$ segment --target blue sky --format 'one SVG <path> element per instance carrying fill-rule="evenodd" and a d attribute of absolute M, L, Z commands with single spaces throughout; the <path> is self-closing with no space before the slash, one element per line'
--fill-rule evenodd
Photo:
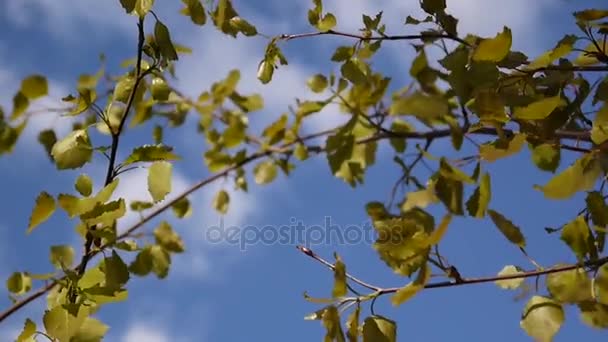
<path fill-rule="evenodd" d="M 183 222 L 164 215 L 186 239 L 187 253 L 175 257 L 169 279 L 136 278 L 130 282 L 130 301 L 103 307 L 99 317 L 111 326 L 107 340 L 126 342 L 281 340 L 320 341 L 324 332 L 318 322 L 303 321 L 303 317 L 319 307 L 302 299 L 304 290 L 319 298 L 330 295 L 333 274 L 300 253 L 291 244 L 253 245 L 242 251 L 236 246 L 206 242 L 205 231 L 220 220 L 209 204 L 218 189 L 232 190 L 232 185 L 219 183 L 204 189 L 191 198 L 196 214 Z M 46 74 L 51 83 L 51 94 L 36 106 L 57 107 L 60 98 L 73 91 L 78 74 L 98 70 L 98 54 L 106 53 L 108 69 L 117 72 L 120 61 L 133 57 L 136 33 L 134 18 L 125 15 L 117 1 L 5 0 L 0 5 L 0 103 L 7 111 L 21 78 L 32 73 Z M 179 5 L 157 0 L 156 11 L 171 29 L 173 40 L 193 48 L 193 55 L 183 57 L 177 67 L 178 83 L 186 94 L 196 96 L 235 67 L 241 70 L 240 90 L 264 94 L 266 108 L 251 115 L 250 121 L 257 129 L 279 117 L 295 99 L 315 97 L 306 89 L 305 80 L 314 73 L 336 71 L 338 66 L 326 63 L 336 45 L 353 43 L 334 36 L 292 42 L 283 46 L 290 65 L 278 70 L 272 83 L 263 87 L 254 77 L 265 47 L 264 38 L 234 39 L 217 33 L 212 26 L 197 27 L 176 13 Z M 28 237 L 24 234 L 34 197 L 43 189 L 54 194 L 68 191 L 80 171 L 100 180 L 106 167 L 100 157 L 93 166 L 72 172 L 57 172 L 35 139 L 38 130 L 50 125 L 65 134 L 71 123 L 48 112 L 33 119 L 13 154 L 0 157 L 0 187 L 3 191 L 0 212 L 0 277 L 20 269 L 42 274 L 51 270 L 47 247 L 52 244 L 73 244 L 79 251 L 81 247 L 73 232 L 74 223 L 57 214 Z M 324 156 L 300 164 L 289 179 L 282 177 L 267 187 L 252 186 L 248 194 L 231 192 L 231 210 L 224 220 L 225 225 L 289 225 L 294 218 L 308 226 L 323 224 L 325 217 L 342 226 L 367 223 L 364 204 L 373 200 L 385 201 L 398 174 L 389 148 L 383 147 L 363 186 L 354 190 L 331 175 Z M 377 301 L 376 312 L 397 320 L 401 340 L 432 342 L 452 339 L 508 341 L 528 340 L 518 324 L 525 301 L 514 301 L 515 294 L 488 284 L 475 286 L 425 291 L 398 309 L 391 306 L 387 297 Z M 570 201 L 548 202 L 531 185 L 545 183 L 550 175 L 535 169 L 527 151 L 487 166 L 492 173 L 493 198 L 491 204 L 517 223 L 527 236 L 530 254 L 542 264 L 574 261 L 574 257 L 556 236 L 548 236 L 542 227 L 561 224 L 573 219 L 582 203 L 580 195 Z M 569 12 L 586 7 L 600 6 L 600 1 L 450 0 L 447 9 L 461 19 L 460 35 L 469 32 L 492 37 L 506 25 L 513 30 L 515 48 L 534 55 L 552 47 L 564 33 L 576 31 Z M 489 220 L 454 219 L 441 248 L 465 277 L 495 274 L 507 263 L 529 268 L 529 262 L 499 234 Z M 310 32 L 305 15 L 310 1 L 271 1 L 259 2 L 234 0 L 235 7 L 264 34 Z M 325 7 L 337 14 L 339 30 L 355 32 L 360 26 L 361 13 L 373 15 L 383 8 L 389 33 L 409 32 L 401 25 L 405 16 L 418 13 L 416 1 L 325 1 Z M 335 250 L 345 259 L 349 272 L 374 283 L 388 287 L 402 285 L 409 281 L 391 274 L 368 244 L 340 245 L 335 242 L 312 248 L 329 259 Z M 166 131 L 167 139 L 185 159 L 175 165 L 174 184 L 175 194 L 209 174 L 203 164 L 204 138 L 196 134 L 194 120 L 175 131 Z M 406 83 L 413 50 L 404 42 L 387 43 L 374 63 L 379 68 L 391 74 L 397 87 Z M 599 341 L 601 334 L 582 325 L 575 310 L 568 309 L 566 321 L 555 341 Z M 0 341 L 12 338 L 28 316 L 38 321 L 45 302 L 38 300 L 0 326 Z M 117 194 L 130 199 L 147 199 L 145 171 L 135 171 L 122 178 Z M 338 125 L 345 118 L 329 110 L 319 114 L 305 128 L 310 132 Z M 150 128 L 139 128 L 127 132 L 122 156 L 135 146 L 150 142 Z M 431 152 L 438 155 L 450 152 L 445 144 L 438 144 Z M 9 306 L 6 296 L 0 296 L 0 307 Z M 122 227 L 137 219 L 132 216 L 120 222 Z M 562 167 L 576 157 L 566 153 Z M 94 142 L 103 143 L 104 137 L 96 134 Z"/>

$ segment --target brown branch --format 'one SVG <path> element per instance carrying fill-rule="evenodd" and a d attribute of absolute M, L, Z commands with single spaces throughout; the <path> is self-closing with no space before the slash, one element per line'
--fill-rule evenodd
<path fill-rule="evenodd" d="M 581 268 L 597 268 L 608 263 L 608 256 L 603 258 L 570 265 L 558 266 L 540 270 L 525 271 L 515 274 L 496 276 L 472 278 L 461 278 L 457 280 L 439 282 L 426 284 L 423 289 L 441 288 L 493 282 L 505 280 L 528 278 L 573 270 Z M 335 266 L 322 258 L 309 249 L 304 247 L 298 246 L 298 250 L 329 268 L 333 270 Z M 380 295 L 392 293 L 399 291 L 403 287 L 392 287 L 390 288 L 381 288 L 376 295 Z M 361 281 L 368 288 L 374 290 L 379 288 Z M 350 276 L 349 279 L 355 279 L 359 282 L 357 278 Z"/>
<path fill-rule="evenodd" d="M 304 38 L 327 35 L 339 36 L 358 39 L 364 41 L 380 41 L 389 40 L 393 41 L 400 40 L 411 40 L 434 39 L 449 39 L 460 43 L 469 46 L 470 44 L 464 40 L 464 39 L 447 34 L 433 33 L 426 33 L 411 35 L 396 35 L 366 36 L 336 31 L 332 30 L 321 32 L 314 32 L 295 34 L 284 34 L 279 36 L 278 38 L 286 41 L 296 39 Z"/>

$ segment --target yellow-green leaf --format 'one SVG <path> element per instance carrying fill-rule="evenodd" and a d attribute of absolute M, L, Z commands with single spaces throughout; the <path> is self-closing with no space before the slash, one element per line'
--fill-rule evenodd
<path fill-rule="evenodd" d="M 229 206 L 230 198 L 228 193 L 224 190 L 220 190 L 215 196 L 213 200 L 213 207 L 219 212 L 225 215 L 229 208 Z"/>
<path fill-rule="evenodd" d="M 153 99 L 159 101 L 167 101 L 171 92 L 170 88 L 164 79 L 160 77 L 154 77 L 151 84 L 150 89 L 151 94 Z"/>
<path fill-rule="evenodd" d="M 580 314 L 581 320 L 587 325 L 593 328 L 600 329 L 608 329 L 608 305 L 603 304 L 595 302 L 588 302 L 579 303 Z"/>
<path fill-rule="evenodd" d="M 182 253 L 185 249 L 185 245 L 183 241 L 179 235 L 173 230 L 170 224 L 163 220 L 159 225 L 154 231 L 154 235 L 156 240 L 156 243 L 161 246 L 168 251 L 176 253 Z"/>
<path fill-rule="evenodd" d="M 85 174 L 80 174 L 75 183 L 75 188 L 81 195 L 86 197 L 91 195 L 93 186 L 93 182 L 91 178 L 87 175 Z"/>
<path fill-rule="evenodd" d="M 199 0 L 183 0 L 186 6 L 181 13 L 185 15 L 190 17 L 193 23 L 201 26 L 206 23 L 206 15 L 205 10 L 203 6 Z"/>
<path fill-rule="evenodd" d="M 508 54 L 511 48 L 512 42 L 512 35 L 511 31 L 508 27 L 504 27 L 502 32 L 496 35 L 494 38 L 482 40 L 476 48 L 473 57 L 473 61 L 481 61 L 498 62 L 504 59 Z"/>
<path fill-rule="evenodd" d="M 544 119 L 550 115 L 557 107 L 563 106 L 566 104 L 559 94 L 552 97 L 543 98 L 524 107 L 516 107 L 513 114 L 513 119 L 528 120 L 539 120 Z"/>
<path fill-rule="evenodd" d="M 595 296 L 597 301 L 603 304 L 608 305 L 608 264 L 604 264 L 599 268 L 596 276 L 594 281 L 595 291 Z"/>
<path fill-rule="evenodd" d="M 590 235 L 590 230 L 585 219 L 584 215 L 579 215 L 578 217 L 564 226 L 561 232 L 560 239 L 566 243 L 579 259 L 583 259 L 585 255 L 589 253 L 590 249 L 588 242 Z"/>
<path fill-rule="evenodd" d="M 516 278 L 512 279 L 507 279 L 494 281 L 496 285 L 503 289 L 507 289 L 512 290 L 519 288 L 524 282 L 524 278 Z M 498 276 L 506 276 L 515 275 L 523 273 L 522 269 L 516 266 L 512 265 L 506 265 L 498 274 Z"/>
<path fill-rule="evenodd" d="M 520 323 L 521 328 L 530 336 L 539 342 L 551 342 L 565 320 L 565 314 L 561 305 L 557 302 L 549 298 L 535 295 L 527 303 L 524 309 Z"/>
<path fill-rule="evenodd" d="M 413 94 L 408 96 L 395 99 L 389 109 L 389 114 L 394 115 L 412 115 L 421 119 L 425 119 L 427 120 L 441 117 L 447 114 L 449 109 L 447 101 L 440 97 L 436 96 L 426 95 L 420 92 L 416 92 Z"/>
<path fill-rule="evenodd" d="M 316 74 L 308 79 L 307 84 L 311 91 L 316 92 L 314 93 L 319 93 L 325 90 L 328 84 L 328 80 L 327 79 L 324 75 L 320 74 Z"/>
<path fill-rule="evenodd" d="M 547 289 L 553 298 L 563 303 L 575 303 L 592 300 L 591 281 L 584 269 L 575 269 L 567 271 L 548 274 L 546 279 Z"/>
<path fill-rule="evenodd" d="M 136 2 L 134 8 L 135 13 L 139 15 L 139 17 L 144 17 L 152 8 L 154 4 L 155 0 L 136 0 Z"/>
<path fill-rule="evenodd" d="M 546 198 L 553 199 L 568 199 L 578 192 L 591 190 L 594 186 L 601 172 L 601 167 L 599 161 L 592 155 L 584 155 L 570 166 L 552 178 L 543 186 L 535 185 L 535 188 L 543 192 Z"/>
<path fill-rule="evenodd" d="M 268 160 L 260 163 L 255 166 L 253 171 L 254 173 L 254 179 L 257 184 L 266 184 L 272 182 L 276 178 L 277 174 L 277 169 L 275 164 L 272 160 Z"/>
<path fill-rule="evenodd" d="M 369 317 L 364 320 L 362 328 L 363 342 L 397 342 L 397 327 L 395 322 L 389 319 L 379 315 L 375 315 Z"/>
<path fill-rule="evenodd" d="M 32 339 L 37 330 L 36 325 L 33 321 L 28 318 L 27 318 L 24 324 L 24 328 L 23 329 L 17 338 L 17 342 L 25 342 L 36 341 Z"/>
<path fill-rule="evenodd" d="M 154 31 L 154 36 L 155 40 L 158 45 L 160 52 L 162 56 L 169 60 L 178 60 L 178 56 L 174 46 L 173 45 L 168 28 L 161 22 L 157 20 L 155 24 Z"/>
<path fill-rule="evenodd" d="M 46 192 L 41 192 L 36 199 L 35 205 L 30 217 L 27 231 L 28 235 L 35 227 L 44 222 L 52 215 L 56 208 L 56 204 L 54 199 L 51 195 Z"/>
<path fill-rule="evenodd" d="M 29 100 L 31 101 L 47 95 L 48 93 L 48 85 L 47 80 L 44 76 L 40 75 L 32 75 L 22 80 L 20 92 Z"/>
<path fill-rule="evenodd" d="M 541 144 L 532 148 L 532 159 L 536 166 L 540 169 L 545 171 L 554 172 L 558 167 L 560 162 L 561 156 L 561 149 L 557 146 L 551 144 L 545 143 L 546 144 Z"/>
<path fill-rule="evenodd" d="M 608 105 L 604 105 L 596 114 L 593 120 L 593 125 L 591 131 L 591 139 L 594 143 L 599 145 L 608 139 Z"/>
<path fill-rule="evenodd" d="M 67 137 L 57 142 L 53 147 L 51 151 L 52 156 L 58 169 L 72 169 L 79 168 L 91 160 L 93 152 L 93 149 L 87 131 L 83 129 L 79 129 L 70 133 Z"/>
<path fill-rule="evenodd" d="M 339 297 L 345 296 L 347 292 L 346 273 L 346 267 L 344 263 L 340 257 L 336 253 L 335 255 L 336 261 L 334 265 L 334 284 L 332 292 L 332 297 L 336 298 Z"/>
<path fill-rule="evenodd" d="M 509 141 L 498 140 L 492 143 L 486 144 L 482 144 L 479 148 L 479 152 L 480 156 L 484 161 L 493 162 L 499 159 L 507 157 L 515 154 L 519 152 L 523 146 L 526 140 L 526 136 L 523 134 L 516 134 Z"/>
<path fill-rule="evenodd" d="M 166 195 L 170 193 L 171 191 L 172 164 L 168 162 L 164 161 L 157 161 L 152 164 L 149 168 L 148 179 L 148 189 L 155 203 L 164 199 Z"/>
<path fill-rule="evenodd" d="M 424 263 L 418 272 L 416 279 L 409 283 L 405 286 L 401 288 L 391 297 L 391 301 L 393 305 L 397 306 L 402 304 L 413 297 L 417 293 L 424 288 L 425 285 L 428 281 L 431 275 L 431 271 L 427 263 Z"/>
<path fill-rule="evenodd" d="M 75 254 L 73 247 L 66 245 L 57 245 L 50 247 L 50 261 L 55 267 L 63 269 L 68 268 L 72 266 Z"/>
<path fill-rule="evenodd" d="M 478 218 L 482 218 L 485 216 L 491 197 L 491 187 L 490 174 L 487 172 L 483 174 L 479 185 L 466 203 L 466 207 L 469 214 L 473 217 Z"/>
<path fill-rule="evenodd" d="M 14 294 L 19 295 L 26 293 L 31 290 L 32 286 L 32 279 L 30 275 L 26 273 L 22 272 L 15 272 L 7 279 L 6 284 L 8 291 Z"/>

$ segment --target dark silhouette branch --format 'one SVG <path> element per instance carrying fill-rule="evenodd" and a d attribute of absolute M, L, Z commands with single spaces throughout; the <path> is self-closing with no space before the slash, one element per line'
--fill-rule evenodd
<path fill-rule="evenodd" d="M 328 31 L 293 34 L 284 34 L 279 36 L 279 39 L 287 41 L 297 39 L 326 35 L 339 36 L 357 39 L 364 41 L 380 41 L 389 40 L 389 41 L 406 40 L 440 39 L 447 39 L 455 41 L 467 46 L 471 45 L 463 39 L 448 34 L 434 33 L 425 33 L 410 35 L 393 35 L 371 36 L 367 36 L 331 30 Z"/>

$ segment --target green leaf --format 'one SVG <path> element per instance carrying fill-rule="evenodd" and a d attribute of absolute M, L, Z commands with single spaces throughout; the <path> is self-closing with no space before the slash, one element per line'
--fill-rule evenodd
<path fill-rule="evenodd" d="M 482 40 L 476 48 L 472 57 L 474 61 L 478 61 L 498 62 L 507 57 L 510 51 L 512 43 L 512 37 L 511 30 L 505 26 L 502 32 L 496 35 L 494 38 Z"/>
<path fill-rule="evenodd" d="M 431 269 L 429 268 L 427 263 L 424 263 L 418 273 L 416 279 L 406 285 L 395 292 L 391 299 L 392 304 L 396 306 L 400 305 L 410 299 L 415 295 L 421 290 L 422 290 L 430 278 L 431 274 Z"/>
<path fill-rule="evenodd" d="M 334 265 L 334 285 L 332 291 L 332 297 L 336 298 L 345 296 L 347 294 L 346 271 L 346 267 L 342 260 L 338 254 L 334 254 L 336 261 Z"/>
<path fill-rule="evenodd" d="M 67 310 L 63 305 L 57 305 L 50 310 L 46 310 L 43 317 L 44 326 L 46 330 L 46 334 L 60 341 L 71 341 L 73 337 L 75 337 L 84 324 L 89 314 L 89 309 L 81 305 L 78 306 L 78 314 L 74 315 Z"/>
<path fill-rule="evenodd" d="M 176 217 L 181 218 L 186 218 L 191 216 L 192 214 L 192 208 L 189 200 L 185 197 L 179 200 L 172 205 L 172 210 Z"/>
<path fill-rule="evenodd" d="M 539 120 L 547 118 L 555 109 L 566 104 L 559 93 L 558 95 L 551 97 L 546 97 L 542 99 L 532 103 L 524 107 L 516 107 L 513 114 L 513 119 L 526 120 Z"/>
<path fill-rule="evenodd" d="M 123 165 L 127 165 L 132 164 L 138 162 L 148 162 L 176 160 L 180 160 L 181 158 L 172 152 L 173 148 L 172 147 L 160 144 L 155 145 L 145 145 L 138 147 L 134 148 L 131 153 L 123 163 Z"/>
<path fill-rule="evenodd" d="M 92 180 L 89 176 L 85 174 L 80 174 L 75 183 L 75 189 L 83 196 L 87 197 L 91 195 L 92 191 L 93 184 Z"/>
<path fill-rule="evenodd" d="M 165 278 L 168 274 L 171 261 L 170 255 L 167 250 L 158 245 L 155 245 L 150 248 L 150 253 L 152 264 L 152 271 L 156 274 L 159 279 Z"/>
<path fill-rule="evenodd" d="M 87 131 L 82 128 L 71 133 L 66 137 L 55 144 L 50 152 L 58 169 L 74 169 L 79 168 L 91 160 L 93 152 L 93 149 Z"/>
<path fill-rule="evenodd" d="M 559 330 L 565 319 L 565 314 L 561 305 L 557 302 L 549 298 L 535 295 L 527 303 L 524 309 L 520 323 L 521 328 L 531 337 L 540 342 L 550 342 Z"/>
<path fill-rule="evenodd" d="M 496 226 L 510 242 L 522 248 L 526 246 L 525 238 L 518 227 L 505 217 L 501 214 L 491 209 L 488 209 L 488 213 L 493 222 Z"/>
<path fill-rule="evenodd" d="M 37 331 L 36 325 L 31 319 L 27 318 L 24 324 L 24 328 L 23 329 L 17 338 L 16 342 L 25 342 L 36 341 L 32 339 L 35 337 L 34 336 Z"/>
<path fill-rule="evenodd" d="M 54 212 L 56 208 L 55 200 L 51 195 L 46 192 L 41 192 L 36 199 L 36 202 L 30 217 L 27 231 L 28 235 L 35 227 L 49 219 Z"/>
<path fill-rule="evenodd" d="M 580 312 L 580 316 L 582 321 L 587 325 L 593 328 L 600 329 L 608 329 L 608 305 L 603 304 L 595 302 L 583 302 L 578 305 Z"/>
<path fill-rule="evenodd" d="M 575 269 L 567 271 L 548 274 L 546 279 L 547 289 L 554 299 L 563 303 L 578 303 L 592 299 L 591 282 L 586 272 L 582 269 Z"/>
<path fill-rule="evenodd" d="M 258 64 L 257 77 L 263 84 L 266 84 L 270 82 L 275 68 L 272 62 L 268 60 L 265 59 Z"/>
<path fill-rule="evenodd" d="M 512 279 L 507 279 L 494 281 L 496 285 L 503 289 L 507 289 L 512 290 L 519 288 L 524 282 L 525 278 L 516 278 Z M 512 265 L 506 265 L 498 274 L 498 276 L 506 276 L 515 275 L 523 273 L 522 269 L 516 266 Z"/>
<path fill-rule="evenodd" d="M 40 75 L 31 75 L 22 80 L 20 92 L 29 100 L 31 101 L 47 95 L 48 93 L 48 85 L 47 80 L 44 76 Z"/>
<path fill-rule="evenodd" d="M 341 67 L 341 75 L 352 83 L 356 85 L 365 83 L 367 80 L 367 76 L 365 72 L 361 67 L 361 62 L 358 60 L 353 58 L 345 62 Z"/>
<path fill-rule="evenodd" d="M 50 129 L 40 131 L 38 135 L 38 141 L 44 148 L 50 158 L 52 159 L 51 153 L 52 149 L 52 148 L 57 141 L 57 139 L 56 135 L 54 131 Z"/>
<path fill-rule="evenodd" d="M 324 75 L 320 74 L 316 74 L 308 79 L 307 84 L 308 86 L 311 90 L 312 91 L 316 93 L 320 93 L 324 91 L 327 87 L 328 85 L 328 81 L 326 77 Z"/>
<path fill-rule="evenodd" d="M 363 342 L 397 342 L 397 327 L 395 322 L 389 319 L 379 315 L 375 315 L 369 317 L 364 320 L 362 328 Z"/>
<path fill-rule="evenodd" d="M 294 155 L 298 160 L 302 161 L 307 159 L 308 157 L 308 150 L 305 144 L 297 144 L 297 145 L 294 151 Z"/>
<path fill-rule="evenodd" d="M 32 279 L 30 275 L 26 273 L 22 272 L 15 272 L 7 279 L 6 284 L 8 291 L 14 294 L 19 295 L 24 294 L 30 291 L 32 287 Z"/>
<path fill-rule="evenodd" d="M 466 203 L 466 207 L 468 212 L 470 216 L 477 218 L 483 218 L 485 215 L 489 204 L 491 199 L 491 185 L 490 174 L 486 172 L 483 175 L 479 184 L 479 185 Z"/>
<path fill-rule="evenodd" d="M 258 34 L 258 32 L 255 26 L 250 23 L 246 20 L 239 16 L 234 16 L 228 21 L 230 26 L 237 30 L 237 31 L 242 33 L 244 35 L 249 37 L 254 36 Z"/>
<path fill-rule="evenodd" d="M 532 159 L 536 166 L 540 169 L 545 171 L 554 172 L 558 167 L 560 162 L 561 154 L 561 149 L 557 146 L 551 144 L 545 143 L 536 146 L 532 148 Z"/>
<path fill-rule="evenodd" d="M 97 203 L 94 208 L 86 212 L 80 216 L 81 220 L 85 223 L 91 226 L 98 224 L 106 225 L 110 225 L 116 220 L 124 216 L 126 212 L 126 205 L 124 199 L 120 198 L 119 200 L 113 201 L 106 203 Z"/>
<path fill-rule="evenodd" d="M 129 272 L 139 276 L 144 276 L 149 274 L 152 270 L 153 265 L 152 256 L 150 252 L 152 246 L 147 246 L 140 251 L 132 262 L 129 267 Z"/>
<path fill-rule="evenodd" d="M 590 215 L 593 223 L 598 226 L 603 227 L 608 225 L 608 206 L 605 201 L 603 196 L 600 192 L 596 191 L 592 191 L 587 194 L 586 201 L 587 208 Z"/>
<path fill-rule="evenodd" d="M 254 179 L 257 184 L 267 184 L 271 182 L 275 179 L 277 175 L 277 171 L 276 164 L 272 160 L 268 160 L 259 163 L 255 166 L 253 170 L 254 174 Z"/>
<path fill-rule="evenodd" d="M 413 208 L 419 208 L 423 209 L 432 204 L 439 202 L 439 198 L 435 194 L 435 183 L 431 182 L 426 189 L 406 193 L 406 198 L 401 207 L 401 211 L 405 212 Z"/>
<path fill-rule="evenodd" d="M 535 188 L 543 192 L 546 198 L 555 199 L 568 199 L 578 192 L 583 191 L 591 190 L 594 186 L 601 172 L 601 168 L 599 160 L 595 159 L 593 155 L 584 155 L 570 166 L 552 178 L 548 183 L 543 186 L 535 185 Z"/>
<path fill-rule="evenodd" d="M 164 199 L 166 195 L 171 192 L 171 186 L 172 164 L 168 162 L 164 161 L 157 161 L 152 164 L 149 168 L 148 179 L 148 190 L 152 197 L 154 202 L 158 202 Z"/>
<path fill-rule="evenodd" d="M 446 207 L 450 212 L 456 215 L 464 215 L 463 204 L 463 184 L 462 182 L 449 179 L 440 175 L 437 179 L 435 187 L 435 191 L 436 195 Z"/>
<path fill-rule="evenodd" d="M 340 320 L 339 313 L 336 307 L 332 305 L 328 307 L 322 311 L 321 316 L 322 322 L 326 330 L 326 334 L 324 340 L 328 342 L 332 341 L 341 342 L 345 342 Z"/>
<path fill-rule="evenodd" d="M 111 257 L 104 257 L 103 271 L 105 275 L 105 286 L 110 288 L 114 290 L 118 290 L 122 288 L 128 281 L 130 277 L 128 267 L 117 252 L 113 249 Z"/>
<path fill-rule="evenodd" d="M 158 45 L 161 54 L 168 60 L 178 60 L 178 56 L 173 44 L 171 40 L 170 34 L 168 28 L 161 22 L 157 20 L 155 24 L 154 31 L 154 36 L 155 40 Z"/>
<path fill-rule="evenodd" d="M 420 7 L 427 13 L 433 15 L 444 12 L 446 8 L 446 0 L 424 0 L 420 1 Z"/>
<path fill-rule="evenodd" d="M 591 131 L 591 140 L 596 144 L 600 144 L 608 140 L 608 105 L 604 105 L 596 114 L 593 120 L 593 125 Z"/>
<path fill-rule="evenodd" d="M 346 325 L 347 329 L 347 335 L 349 342 L 357 342 L 359 334 L 359 318 L 361 310 L 360 304 L 354 309 L 347 319 Z"/>
<path fill-rule="evenodd" d="M 562 228 L 560 239 L 566 243 L 579 259 L 583 259 L 586 254 L 590 252 L 590 247 L 588 241 L 590 234 L 590 230 L 586 222 L 584 215 L 580 215 Z"/>
<path fill-rule="evenodd" d="M 331 13 L 327 13 L 327 14 L 317 22 L 316 26 L 318 30 L 323 32 L 328 31 L 332 29 L 337 25 L 337 21 L 335 16 Z"/>
<path fill-rule="evenodd" d="M 135 8 L 135 7 L 137 0 L 120 0 L 120 2 L 123 8 L 125 9 L 126 13 L 131 13 Z"/>
<path fill-rule="evenodd" d="M 420 92 L 416 92 L 411 95 L 394 99 L 389 109 L 389 114 L 394 115 L 411 115 L 424 120 L 434 119 L 446 116 L 449 110 L 447 101 L 441 97 L 424 94 Z"/>
<path fill-rule="evenodd" d="M 451 180 L 472 184 L 476 182 L 473 179 L 461 170 L 449 164 L 446 158 L 442 157 L 440 160 L 440 166 L 439 173 L 444 177 Z"/>
<path fill-rule="evenodd" d="M 109 326 L 96 319 L 91 317 L 87 317 L 82 324 L 78 330 L 70 340 L 72 342 L 101 342 L 109 329 Z"/>
<path fill-rule="evenodd" d="M 114 89 L 113 96 L 113 101 L 121 102 L 125 104 L 127 103 L 135 85 L 136 80 L 134 76 L 126 75 L 121 77 L 117 83 Z M 119 115 L 119 119 L 123 115 L 122 110 L 118 110 Z"/>
<path fill-rule="evenodd" d="M 511 139 L 506 141 L 501 139 L 489 144 L 482 144 L 479 149 L 480 156 L 484 161 L 493 162 L 499 159 L 507 157 L 515 154 L 519 152 L 523 146 L 526 140 L 526 136 L 523 134 L 515 134 Z"/>
<path fill-rule="evenodd" d="M 66 245 L 57 245 L 50 247 L 50 260 L 52 264 L 56 267 L 61 269 L 65 269 L 71 267 L 73 263 L 75 254 L 73 247 Z"/>
<path fill-rule="evenodd" d="M 577 20 L 578 21 L 593 21 L 601 19 L 608 17 L 608 10 L 590 9 L 585 9 L 587 10 L 578 11 L 573 13 L 573 14 Z"/>
<path fill-rule="evenodd" d="M 216 210 L 222 214 L 226 214 L 228 210 L 229 206 L 230 199 L 229 194 L 224 190 L 220 190 L 215 196 L 213 200 L 213 206 Z"/>
<path fill-rule="evenodd" d="M 157 244 L 162 247 L 166 250 L 171 252 L 178 253 L 184 252 L 185 248 L 184 243 L 179 235 L 174 231 L 169 223 L 163 220 L 155 230 L 154 229 L 154 234 Z"/>
<path fill-rule="evenodd" d="M 153 77 L 150 87 L 150 92 L 154 100 L 163 102 L 168 100 L 171 90 L 169 86 L 163 78 L 159 77 Z"/>
<path fill-rule="evenodd" d="M 190 17 L 192 22 L 197 25 L 203 26 L 206 22 L 206 15 L 205 10 L 203 6 L 199 0 L 182 0 L 186 6 L 181 12 L 183 14 Z"/>
<path fill-rule="evenodd" d="M 13 111 L 10 118 L 12 120 L 14 120 L 20 117 L 26 111 L 29 106 L 30 102 L 26 96 L 21 92 L 18 92 L 14 95 L 13 100 Z"/>

